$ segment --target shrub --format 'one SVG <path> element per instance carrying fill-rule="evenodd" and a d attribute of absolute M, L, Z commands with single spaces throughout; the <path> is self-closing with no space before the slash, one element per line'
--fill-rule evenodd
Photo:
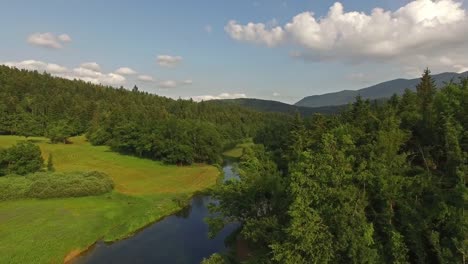
<path fill-rule="evenodd" d="M 44 161 L 42 157 L 40 148 L 36 145 L 28 141 L 24 141 L 17 144 L 7 149 L 1 151 L 0 156 L 0 173 L 11 174 L 17 174 L 24 175 L 35 172 L 39 170 L 43 167 Z"/>
<path fill-rule="evenodd" d="M 27 197 L 27 193 L 31 185 L 31 180 L 26 177 L 21 176 L 17 175 L 9 175 L 4 177 L 0 177 L 0 201 L 7 200 L 21 199 Z"/>
<path fill-rule="evenodd" d="M 111 191 L 114 186 L 112 179 L 104 173 L 94 171 L 92 172 L 73 172 L 61 173 L 41 172 L 28 175 L 26 177 L 8 176 L 0 178 L 0 200 L 8 200 L 26 198 L 38 198 L 42 199 L 51 198 L 79 197 L 83 196 L 100 195 Z"/>

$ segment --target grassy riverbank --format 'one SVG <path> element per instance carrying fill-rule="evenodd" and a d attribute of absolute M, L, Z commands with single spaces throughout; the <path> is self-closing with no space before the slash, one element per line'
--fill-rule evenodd
<path fill-rule="evenodd" d="M 214 166 L 198 165 L 184 167 L 172 166 L 149 160 L 119 154 L 111 151 L 106 147 L 91 146 L 83 137 L 71 138 L 72 144 L 49 144 L 46 138 L 28 138 L 39 145 L 45 158 L 52 152 L 56 171 L 84 171 L 95 170 L 104 172 L 113 178 L 115 185 L 114 192 L 104 195 L 79 198 L 54 199 L 38 200 L 34 199 L 0 202 L 0 263 L 61 263 L 70 252 L 83 250 L 99 239 L 111 241 L 123 238 L 144 226 L 179 209 L 179 205 L 176 200 L 190 195 L 197 191 L 202 190 L 215 184 L 219 171 Z M 6 147 L 14 144 L 19 140 L 25 140 L 25 137 L 7 136 L 0 136 L 0 147 Z"/>
<path fill-rule="evenodd" d="M 226 158 L 236 159 L 240 158 L 243 154 L 244 153 L 244 149 L 253 145 L 253 143 L 252 139 L 247 139 L 246 142 L 238 144 L 235 147 L 224 152 L 223 151 L 223 156 L 228 157 Z"/>

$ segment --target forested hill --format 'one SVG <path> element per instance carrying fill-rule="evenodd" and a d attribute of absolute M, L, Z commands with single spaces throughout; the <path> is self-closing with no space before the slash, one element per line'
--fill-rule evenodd
<path fill-rule="evenodd" d="M 135 86 L 132 92 L 123 88 L 117 89 L 106 86 L 96 85 L 79 80 L 69 80 L 52 76 L 46 73 L 41 73 L 0 66 L 0 134 L 8 134 L 28 136 L 47 136 L 54 142 L 66 142 L 69 136 L 85 134 L 90 142 L 96 145 L 108 145 L 116 151 L 161 160 L 170 163 L 182 163 L 203 162 L 214 163 L 219 161 L 223 149 L 241 139 L 253 136 L 265 119 L 275 119 L 280 114 L 261 113 L 235 105 L 220 105 L 204 102 L 198 103 L 188 100 L 175 100 L 139 91 Z"/>
<path fill-rule="evenodd" d="M 384 82 L 365 88 L 357 90 L 347 90 L 319 95 L 308 96 L 295 103 L 296 106 L 309 107 L 314 107 L 333 106 L 349 104 L 355 100 L 356 96 L 360 95 L 364 99 L 375 99 L 388 98 L 395 94 L 402 95 L 407 88 L 415 92 L 416 86 L 420 81 L 419 77 L 414 79 L 397 79 Z M 468 71 L 460 74 L 457 73 L 449 72 L 437 74 L 432 76 L 435 83 L 436 87 L 440 87 L 445 83 L 452 81 L 458 81 L 459 77 L 468 77 Z"/>
<path fill-rule="evenodd" d="M 214 103 L 235 105 L 244 106 L 258 111 L 265 112 L 274 112 L 292 114 L 299 112 L 303 116 L 309 116 L 316 113 L 329 114 L 335 114 L 344 109 L 347 105 L 337 106 L 332 106 L 314 107 L 316 108 L 298 106 L 276 101 L 270 100 L 266 100 L 251 98 L 240 98 L 236 99 L 230 99 L 216 100 L 210 101 Z"/>
<path fill-rule="evenodd" d="M 241 224 L 238 233 L 251 257 L 247 263 L 300 264 L 321 263 L 466 263 L 468 252 L 468 219 L 466 212 L 468 201 L 468 77 L 437 89 L 427 69 L 416 86 L 416 92 L 408 90 L 401 96 L 394 96 L 378 104 L 358 97 L 348 108 L 338 115 L 316 115 L 302 120 L 298 114 L 293 122 L 273 122 L 258 132 L 251 147 L 246 147 L 239 163 L 240 180 L 217 186 L 211 195 L 218 201 L 212 208 L 212 218 L 208 220 L 213 234 L 232 223 Z M 229 263 L 214 261 L 209 263 Z"/>

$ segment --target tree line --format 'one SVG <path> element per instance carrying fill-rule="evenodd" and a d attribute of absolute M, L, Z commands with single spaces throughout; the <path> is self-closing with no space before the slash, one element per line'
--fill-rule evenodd
<path fill-rule="evenodd" d="M 283 119 L 284 115 L 261 113 L 233 105 L 227 106 L 209 102 L 196 103 L 190 100 L 175 100 L 140 91 L 136 86 L 131 90 L 93 84 L 79 80 L 69 80 L 34 71 L 21 70 L 0 65 L 0 134 L 20 135 L 25 137 L 38 136 L 48 136 L 52 143 L 69 143 L 69 137 L 84 134 L 93 145 L 109 145 L 115 151 L 160 160 L 173 164 L 190 164 L 194 162 L 216 163 L 220 161 L 222 150 L 235 144 L 240 139 L 254 136 L 263 121 L 269 119 Z"/>
<path fill-rule="evenodd" d="M 238 166 L 241 178 L 216 187 L 212 194 L 220 202 L 212 206 L 215 216 L 208 220 L 213 235 L 227 223 L 234 222 L 241 223 L 239 234 L 247 244 L 251 254 L 248 263 L 466 263 L 468 251 L 468 219 L 465 212 L 468 194 L 466 182 L 468 175 L 468 79 L 455 80 L 437 90 L 427 69 L 422 76 L 416 92 L 408 90 L 401 96 L 395 96 L 380 104 L 359 98 L 342 113 L 335 116 L 315 115 L 306 119 L 299 117 L 281 122 L 266 122 L 255 138 L 257 145 L 244 153 Z M 228 263 L 218 253 L 205 263 Z"/>

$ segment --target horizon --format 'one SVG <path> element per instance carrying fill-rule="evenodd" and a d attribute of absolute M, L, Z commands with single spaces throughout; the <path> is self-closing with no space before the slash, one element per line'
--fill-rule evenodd
<path fill-rule="evenodd" d="M 197 3 L 182 1 L 118 1 L 111 6 L 91 1 L 52 1 L 36 2 L 27 0 L 4 4 L 0 10 L 0 21 L 6 24 L 15 19 L 15 30 L 5 27 L 0 30 L 4 39 L 0 46 L 0 64 L 31 70 L 46 71 L 53 75 L 70 79 L 74 78 L 116 87 L 124 86 L 130 88 L 137 85 L 141 90 L 167 97 L 199 100 L 242 98 L 255 98 L 292 104 L 307 96 L 362 89 L 382 82 L 399 78 L 412 79 L 418 77 L 427 66 L 435 74 L 447 72 L 464 72 L 468 70 L 466 47 L 468 43 L 467 2 L 455 0 L 373 1 L 274 1 L 240 1 L 233 3 L 219 3 L 210 0 Z M 22 19 L 16 19 L 17 14 L 22 14 Z"/>

